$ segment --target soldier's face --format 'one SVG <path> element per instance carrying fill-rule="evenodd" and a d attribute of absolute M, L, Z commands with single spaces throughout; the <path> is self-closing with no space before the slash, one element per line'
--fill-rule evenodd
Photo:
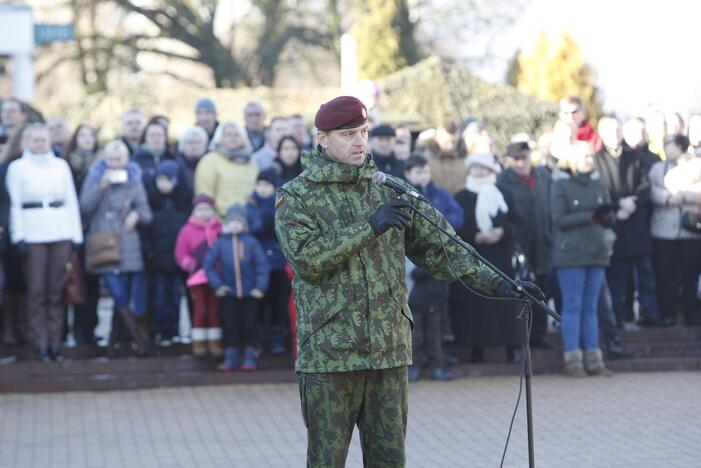
<path fill-rule="evenodd" d="M 356 128 L 334 130 L 327 132 L 320 131 L 317 135 L 320 144 L 332 158 L 342 163 L 359 166 L 364 164 L 367 151 L 368 141 L 368 123 Z"/>

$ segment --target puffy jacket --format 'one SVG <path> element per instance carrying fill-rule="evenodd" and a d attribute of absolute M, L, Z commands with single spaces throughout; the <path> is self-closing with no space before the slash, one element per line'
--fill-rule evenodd
<path fill-rule="evenodd" d="M 272 270 L 277 271 L 284 271 L 286 263 L 286 261 L 278 240 L 274 225 L 275 207 L 275 196 L 267 198 L 261 198 L 254 191 L 248 199 L 247 208 L 249 219 L 249 230 L 260 242 L 268 258 Z"/>
<path fill-rule="evenodd" d="M 178 233 L 187 221 L 190 211 L 191 203 L 187 189 L 179 183 L 170 194 L 164 195 L 156 187 L 155 180 L 151 180 L 146 187 L 149 201 L 153 216 L 152 223 L 142 229 L 146 266 L 148 270 L 175 274 L 178 270 L 174 254 Z"/>
<path fill-rule="evenodd" d="M 670 240 L 681 239 L 701 239 L 701 234 L 695 233 L 682 228 L 681 224 L 682 212 L 687 211 L 697 211 L 701 209 L 701 159 L 690 155 L 682 155 L 677 163 L 668 160 L 655 163 L 650 171 L 651 197 L 653 206 L 651 222 L 651 234 L 653 238 Z M 686 203 L 682 206 L 671 206 L 666 202 L 671 195 L 670 186 L 684 193 Z"/>
<path fill-rule="evenodd" d="M 224 155 L 215 151 L 205 155 L 198 165 L 195 174 L 195 194 L 205 194 L 215 199 L 217 212 L 223 217 L 230 206 L 235 203 L 245 203 L 248 195 L 255 187 L 258 168 L 254 162 L 240 163 L 235 162 Z"/>
<path fill-rule="evenodd" d="M 138 272 L 143 270 L 142 246 L 139 233 L 137 229 L 130 231 L 124 230 L 124 220 L 131 211 L 136 211 L 139 216 L 139 225 L 143 226 L 149 224 L 152 219 L 152 213 L 149 206 L 145 190 L 141 180 L 141 170 L 135 163 L 128 163 L 126 167 L 128 174 L 128 181 L 123 184 L 113 185 L 107 188 L 101 188 L 100 183 L 107 166 L 104 160 L 98 160 L 90 169 L 83 185 L 80 196 L 80 205 L 88 235 L 109 229 L 113 229 L 120 233 L 122 242 L 121 247 L 122 255 L 121 264 L 94 270 L 95 273 L 119 272 Z"/>
<path fill-rule="evenodd" d="M 553 267 L 598 266 L 608 266 L 611 247 L 607 244 L 604 227 L 593 220 L 593 213 L 597 207 L 610 203 L 610 198 L 607 190 L 601 181 L 597 172 L 585 174 L 572 174 L 566 171 L 556 170 L 553 175 L 553 182 L 551 198 L 551 213 L 554 230 L 554 240 Z"/>
<path fill-rule="evenodd" d="M 188 281 L 188 286 L 207 283 L 207 281 L 203 271 L 204 259 L 209 249 L 216 241 L 222 230 L 221 222 L 217 218 L 213 218 L 208 222 L 204 222 L 194 218 L 190 218 L 180 231 L 177 238 L 175 248 L 175 258 L 177 263 L 180 268 L 189 274 Z M 195 280 L 196 276 L 202 278 L 199 282 Z"/>
<path fill-rule="evenodd" d="M 369 154 L 361 167 L 333 161 L 320 146 L 315 152 L 303 155 L 304 172 L 280 189 L 276 203 L 275 227 L 283 251 L 295 274 L 294 287 L 298 344 L 297 372 L 335 372 L 403 366 L 411 363 L 411 336 L 412 316 L 408 305 L 405 281 L 405 256 L 440 279 L 448 280 L 454 279 L 435 229 L 417 215 L 412 215 L 412 227 L 406 230 L 390 229 L 377 237 L 368 220 L 382 204 L 397 198 L 394 190 L 370 182 L 377 168 Z M 444 239 L 445 249 L 451 257 L 455 271 L 475 287 L 487 292 L 492 292 L 500 281 L 499 277 L 460 248 Z M 439 221 L 448 231 L 453 230 L 439 213 Z M 430 210 L 424 203 L 415 200 L 418 209 Z"/>
<path fill-rule="evenodd" d="M 231 287 L 231 295 L 238 298 L 248 297 L 253 289 L 257 289 L 263 292 L 267 291 L 270 269 L 266 255 L 256 238 L 249 233 L 242 233 L 237 235 L 227 234 L 220 237 L 205 256 L 204 265 L 210 287 L 215 290 L 224 285 Z"/>

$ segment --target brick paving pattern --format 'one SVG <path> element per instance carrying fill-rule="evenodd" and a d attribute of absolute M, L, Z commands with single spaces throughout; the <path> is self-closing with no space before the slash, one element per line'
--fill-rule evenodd
<path fill-rule="evenodd" d="M 305 458 L 305 434 L 300 415 L 296 384 L 262 384 L 89 393 L 17 394 L 0 395 L 0 467 L 25 468 L 71 467 L 303 467 Z M 610 379 L 592 378 L 573 380 L 558 376 L 536 376 L 534 383 L 537 467 L 603 467 L 688 468 L 700 466 L 701 414 L 701 372 L 676 372 L 672 373 L 619 374 Z M 462 379 L 447 383 L 419 382 L 410 386 L 410 419 L 407 439 L 408 467 L 498 467 L 507 430 L 518 388 L 517 377 L 483 377 Z M 505 467 L 526 467 L 525 395 L 516 422 Z M 356 431 L 348 459 L 347 467 L 363 466 Z"/>

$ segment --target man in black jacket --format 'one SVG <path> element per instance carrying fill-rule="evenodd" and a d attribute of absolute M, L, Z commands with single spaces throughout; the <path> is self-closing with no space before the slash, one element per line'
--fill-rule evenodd
<path fill-rule="evenodd" d="M 612 117 L 603 117 L 599 124 L 599 132 L 604 142 L 604 147 L 596 156 L 595 161 L 603 181 L 610 193 L 616 212 L 617 222 L 615 228 L 617 239 L 614 245 L 611 263 L 607 273 L 615 315 L 620 327 L 626 318 L 626 299 L 632 277 L 637 277 L 638 300 L 640 305 L 640 324 L 653 326 L 658 324 L 658 315 L 655 291 L 655 279 L 652 264 L 652 243 L 649 224 L 650 214 L 650 184 L 648 175 L 652 165 L 660 159 L 648 150 L 643 121 L 636 118 L 629 119 L 623 126 L 623 143 L 620 138 L 620 132 L 617 120 Z"/>
<path fill-rule="evenodd" d="M 544 166 L 533 167 L 531 160 L 531 149 L 526 141 L 509 144 L 505 157 L 506 168 L 499 176 L 497 184 L 500 191 L 510 193 L 515 205 L 515 209 L 524 221 L 519 233 L 518 243 L 527 260 L 531 271 L 535 276 L 536 282 L 544 291 L 547 297 L 554 297 L 558 292 L 547 286 L 556 284 L 550 278 L 552 270 L 552 230 L 550 209 L 551 170 Z M 534 315 L 530 342 L 533 347 L 552 348 L 553 344 L 547 336 L 547 316 L 542 310 L 537 310 Z"/>
<path fill-rule="evenodd" d="M 404 162 L 397 159 L 394 153 L 394 147 L 396 139 L 396 132 L 392 126 L 385 124 L 379 124 L 369 132 L 371 152 L 373 155 L 374 161 L 380 171 L 400 178 L 404 178 Z"/>

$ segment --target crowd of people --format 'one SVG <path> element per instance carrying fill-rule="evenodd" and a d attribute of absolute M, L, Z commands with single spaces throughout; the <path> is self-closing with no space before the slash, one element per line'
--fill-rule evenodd
<path fill-rule="evenodd" d="M 3 100 L 0 115 L 0 281 L 2 285 L 0 362 L 12 361 L 12 346 L 31 345 L 39 361 L 63 360 L 63 346 L 69 331 L 77 344 L 95 344 L 101 287 L 114 302 L 106 353 L 115 358 L 131 346 L 139 356 L 184 339 L 179 332 L 181 299 L 185 297 L 192 327 L 189 336 L 194 357 L 219 359 L 218 370 L 255 370 L 260 353 L 295 354 L 293 275 L 278 243 L 274 225 L 276 189 L 303 172 L 305 154 L 316 147 L 316 134 L 301 115 L 268 117 L 264 103 L 253 101 L 244 106 L 242 120 L 220 121 L 216 102 L 204 97 L 195 104 L 193 124 L 172 141 L 168 116 L 147 116 L 136 107 L 122 114 L 120 138 L 102 142 L 95 127 L 83 122 L 72 131 L 63 118 L 50 118 L 44 123 L 28 123 L 28 105 L 15 98 Z M 560 102 L 560 117 L 544 135 L 515 135 L 503 154 L 497 154 L 488 130 L 474 117 L 419 132 L 374 121 L 369 133 L 371 155 L 379 170 L 403 180 L 429 199 L 463 239 L 510 276 L 536 282 L 562 315 L 563 362 L 566 373 L 576 376 L 610 374 L 603 360 L 632 357 L 618 333 L 628 322 L 651 327 L 674 325 L 680 318 L 690 325 L 701 325 L 697 285 L 701 266 L 701 116 L 691 117 L 687 126 L 680 115 L 655 112 L 621 122 L 610 114 L 599 119 L 596 129 L 589 123 L 581 99 L 569 96 Z M 526 335 L 515 303 L 489 300 L 465 289 L 459 282 L 443 283 L 407 260 L 408 301 L 414 316 L 412 381 L 422 377 L 424 367 L 432 380 L 449 380 L 455 357 L 443 351 L 444 343 L 471 348 L 471 362 L 483 362 L 485 347 L 501 346 L 508 362 L 519 362 Z M 530 336 L 531 345 L 551 349 L 547 316 L 537 311 Z M 68 323 L 67 305 L 72 307 L 72 320 Z"/>

